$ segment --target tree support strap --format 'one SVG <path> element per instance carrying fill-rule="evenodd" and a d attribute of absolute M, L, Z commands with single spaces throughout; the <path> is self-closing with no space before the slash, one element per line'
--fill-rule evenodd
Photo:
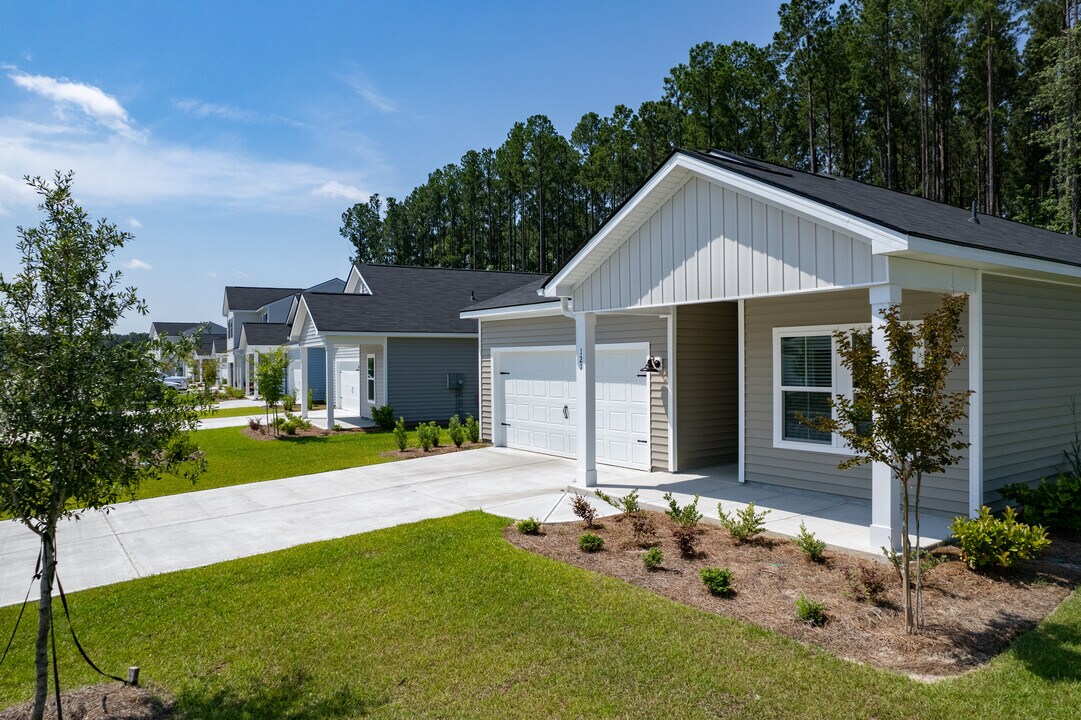
<path fill-rule="evenodd" d="M 42 550 L 39 550 L 35 573 L 30 583 L 25 597 L 16 620 L 16 622 L 4 652 L 0 657 L 0 665 L 1 667 L 8 654 L 15 638 L 19 627 L 27 604 L 34 585 L 41 577 Z"/>
<path fill-rule="evenodd" d="M 99 674 L 107 678 L 117 681 L 126 685 L 132 685 L 127 680 L 107 673 L 101 670 L 91 659 L 85 651 L 76 635 L 70 616 L 69 608 L 64 590 L 60 581 L 59 575 L 54 566 L 54 575 L 65 615 L 75 644 L 85 662 L 95 671 Z"/>

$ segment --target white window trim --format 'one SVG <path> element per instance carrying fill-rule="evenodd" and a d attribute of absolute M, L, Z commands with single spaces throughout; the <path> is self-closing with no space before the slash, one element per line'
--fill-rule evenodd
<path fill-rule="evenodd" d="M 365 384 L 367 400 L 370 405 L 374 405 L 376 401 L 375 395 L 376 391 L 376 354 L 367 354 L 365 360 Z M 369 366 L 372 374 L 369 377 Z"/>

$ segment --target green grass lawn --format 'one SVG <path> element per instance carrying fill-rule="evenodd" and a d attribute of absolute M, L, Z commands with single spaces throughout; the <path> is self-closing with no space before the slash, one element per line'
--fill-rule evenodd
<path fill-rule="evenodd" d="M 81 639 L 99 665 L 115 674 L 140 664 L 145 680 L 175 694 L 181 718 L 475 717 L 480 718 L 611 717 L 644 718 L 1077 718 L 1081 702 L 1081 596 L 1075 594 L 1050 618 L 987 667 L 959 678 L 930 685 L 848 662 L 749 625 L 679 605 L 631 585 L 521 551 L 501 539 L 505 519 L 474 512 L 73 594 L 72 607 Z M 24 701 L 32 694 L 33 613 L 28 613 L 0 679 L 0 707 Z M 77 656 L 65 631 L 59 633 L 62 684 L 69 687 L 97 681 Z M 18 608 L 0 609 L 0 628 L 11 629 Z"/>
<path fill-rule="evenodd" d="M 201 418 L 217 418 L 240 417 L 264 417 L 265 413 L 265 406 L 237 407 L 219 409 L 211 411 L 198 413 Z M 280 405 L 278 405 L 280 415 L 283 411 Z M 299 415 L 299 409 L 295 412 Z"/>

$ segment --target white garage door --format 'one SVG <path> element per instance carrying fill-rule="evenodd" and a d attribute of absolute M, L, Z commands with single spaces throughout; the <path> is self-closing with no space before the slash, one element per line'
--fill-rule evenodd
<path fill-rule="evenodd" d="M 577 450 L 575 369 L 573 349 L 561 350 L 509 350 L 499 353 L 496 407 L 502 412 L 498 418 L 505 444 L 509 447 L 573 457 Z M 639 369 L 646 355 L 646 349 L 604 348 L 598 345 L 596 386 L 597 460 L 602 463 L 644 469 L 650 468 L 648 379 Z"/>
<path fill-rule="evenodd" d="M 361 411 L 360 408 L 360 372 L 357 370 L 339 371 L 339 382 L 340 406 L 342 410 L 347 411 L 354 412 L 359 415 Z"/>

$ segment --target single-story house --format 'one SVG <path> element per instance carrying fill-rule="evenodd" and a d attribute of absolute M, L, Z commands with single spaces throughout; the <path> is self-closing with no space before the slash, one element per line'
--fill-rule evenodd
<path fill-rule="evenodd" d="M 335 411 L 371 418 L 372 408 L 388 405 L 408 422 L 443 421 L 455 414 L 479 413 L 477 322 L 458 316 L 463 308 L 543 277 L 535 274 L 474 270 L 358 264 L 352 268 L 343 293 L 300 292 L 290 314 L 289 340 L 298 347 L 299 359 L 292 371 L 295 386 L 302 388 L 311 385 L 313 373 L 320 372 L 326 379 L 327 423 L 333 425 Z M 300 392 L 301 412 L 307 414 L 306 393 Z"/>
<path fill-rule="evenodd" d="M 484 436 L 496 444 L 577 458 L 577 485 L 595 485 L 597 462 L 668 473 L 733 462 L 739 481 L 869 499 L 871 547 L 900 540 L 899 486 L 879 464 L 843 471 L 836 467 L 848 451 L 840 438 L 804 427 L 797 417 L 827 411 L 829 394 L 851 392 L 851 380 L 838 358 L 832 331 L 870 326 L 874 343 L 885 349 L 880 310 L 899 302 L 906 317 L 917 320 L 947 293 L 967 293 L 964 346 L 968 359 L 951 377 L 952 388 L 974 390 L 964 430 L 969 446 L 961 463 L 924 481 L 923 507 L 939 514 L 973 514 L 981 504 L 998 504 L 1001 485 L 1053 474 L 1078 427 L 1073 405 L 1081 394 L 1081 240 L 843 178 L 803 172 L 721 151 L 702 153 L 676 150 L 561 269 L 545 280 L 469 307 L 461 316 L 479 322 L 481 417 Z"/>
<path fill-rule="evenodd" d="M 220 325 L 209 321 L 195 322 L 170 322 L 156 321 L 151 324 L 149 336 L 151 341 L 162 339 L 168 342 L 177 342 L 183 337 L 189 337 L 199 332 L 201 342 L 195 353 L 195 359 L 200 360 L 212 356 L 215 341 L 220 337 L 224 338 L 226 329 Z M 199 363 L 190 368 L 184 358 L 175 357 L 165 359 L 170 366 L 169 370 L 176 375 L 195 379 L 197 375 L 201 373 L 201 368 Z M 157 352 L 159 361 L 164 360 Z"/>

